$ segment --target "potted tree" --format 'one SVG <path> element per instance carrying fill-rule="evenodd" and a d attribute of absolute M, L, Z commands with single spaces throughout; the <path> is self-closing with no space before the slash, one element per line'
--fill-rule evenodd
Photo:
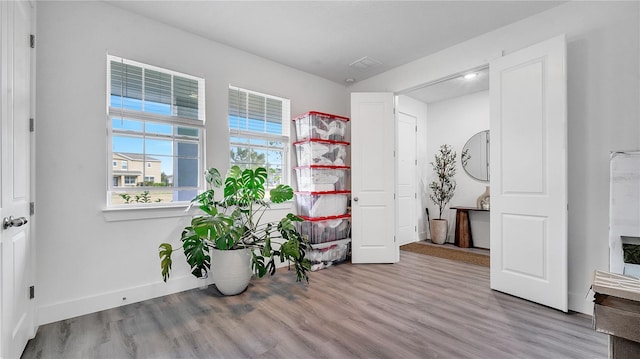
<path fill-rule="evenodd" d="M 242 170 L 237 166 L 233 166 L 228 172 L 224 184 L 224 195 L 222 200 L 216 200 L 214 189 L 222 187 L 222 177 L 217 169 L 211 168 L 205 174 L 208 189 L 194 198 L 190 207 L 196 204 L 202 213 L 193 217 L 189 225 L 184 228 L 181 235 L 182 247 L 174 249 L 170 243 L 162 243 L 159 247 L 163 280 L 166 282 L 169 277 L 172 265 L 171 255 L 174 251 L 182 249 L 192 273 L 197 278 L 205 277 L 210 270 L 217 289 L 224 295 L 234 295 L 243 292 L 247 287 L 253 273 L 259 278 L 267 274 L 275 275 L 276 267 L 275 258 L 294 264 L 297 281 L 308 280 L 309 262 L 305 255 L 307 244 L 295 227 L 294 222 L 303 220 L 290 213 L 278 221 L 262 222 L 263 217 L 270 206 L 265 200 L 265 185 L 267 181 L 267 170 L 262 167 Z M 293 198 L 293 189 L 286 185 L 279 185 L 270 191 L 270 199 L 272 203 L 281 203 Z"/>
<path fill-rule="evenodd" d="M 431 163 L 434 173 L 435 179 L 428 185 L 431 192 L 429 196 L 431 200 L 439 209 L 439 215 L 437 219 L 430 219 L 430 233 L 432 242 L 438 244 L 442 244 L 446 241 L 448 229 L 448 224 L 446 219 L 441 219 L 445 208 L 454 195 L 456 188 L 456 183 L 454 177 L 456 173 L 456 153 L 451 146 L 445 144 L 440 146 L 439 152 L 435 154 L 435 161 Z"/>

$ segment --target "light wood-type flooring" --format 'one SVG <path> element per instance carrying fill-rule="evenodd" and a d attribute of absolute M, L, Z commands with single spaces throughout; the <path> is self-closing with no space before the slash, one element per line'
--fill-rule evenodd
<path fill-rule="evenodd" d="M 253 280 L 247 291 L 235 297 L 221 297 L 213 286 L 205 290 L 197 289 L 41 326 L 36 336 L 27 346 L 22 358 L 457 358 L 539 358 L 550 359 L 573 358 L 607 358 L 607 337 L 593 330 L 590 316 L 575 313 L 567 314 L 489 289 L 489 268 L 409 252 L 401 251 L 401 262 L 396 264 L 354 265 L 347 263 L 312 273 L 309 286 L 296 283 L 292 272 L 279 271 L 275 277 Z"/>

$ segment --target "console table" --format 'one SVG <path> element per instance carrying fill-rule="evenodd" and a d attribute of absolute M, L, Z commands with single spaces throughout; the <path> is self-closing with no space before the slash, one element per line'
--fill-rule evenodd
<path fill-rule="evenodd" d="M 636 278 L 602 271 L 595 271 L 592 287 L 594 294 L 594 326 L 595 330 L 609 335 L 609 358 L 616 359 L 636 358 L 640 357 L 640 280 Z"/>
<path fill-rule="evenodd" d="M 469 211 L 478 211 L 487 212 L 490 210 L 475 207 L 457 206 L 449 208 L 454 209 L 456 210 L 455 240 L 454 244 L 462 248 L 466 248 L 473 247 L 473 241 L 471 233 L 470 223 L 469 216 Z"/>

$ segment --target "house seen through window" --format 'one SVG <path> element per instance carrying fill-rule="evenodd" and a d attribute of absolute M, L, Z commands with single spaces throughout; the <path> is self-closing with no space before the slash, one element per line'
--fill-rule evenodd
<path fill-rule="evenodd" d="M 108 56 L 108 109 L 109 161 L 114 165 L 109 167 L 108 205 L 115 206 L 135 203 L 139 204 L 166 203 L 190 201 L 202 187 L 204 132 L 204 79 L 113 56 Z"/>
<path fill-rule="evenodd" d="M 268 190 L 280 184 L 288 184 L 289 172 L 288 162 L 290 102 L 286 99 L 236 87 L 230 85 L 229 92 L 230 161 L 230 166 L 238 165 L 242 169 L 249 168 L 266 167 L 269 176 Z"/>

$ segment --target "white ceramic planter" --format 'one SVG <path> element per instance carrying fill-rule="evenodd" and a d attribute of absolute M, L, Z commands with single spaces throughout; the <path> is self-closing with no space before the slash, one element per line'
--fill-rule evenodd
<path fill-rule="evenodd" d="M 251 264 L 251 249 L 223 250 L 213 249 L 211 255 L 211 273 L 214 283 L 219 291 L 225 295 L 236 295 L 241 293 L 247 288 L 252 275 Z"/>
<path fill-rule="evenodd" d="M 448 224 L 446 219 L 432 219 L 430 222 L 430 229 L 431 241 L 436 244 L 444 244 L 446 241 L 448 229 Z"/>

